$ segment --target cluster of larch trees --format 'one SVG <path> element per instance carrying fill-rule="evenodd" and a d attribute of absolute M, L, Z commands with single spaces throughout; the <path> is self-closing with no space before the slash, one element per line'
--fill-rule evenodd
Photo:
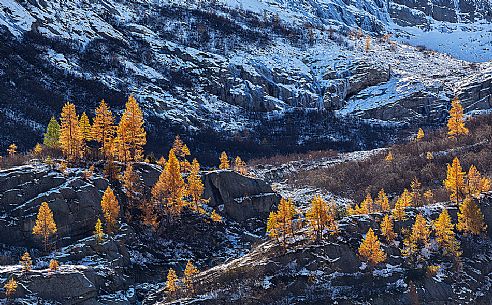
<path fill-rule="evenodd" d="M 181 281 L 178 277 L 176 271 L 172 268 L 168 270 L 166 281 L 166 289 L 168 293 L 171 297 L 176 297 L 177 293 L 182 289 L 185 288 L 188 294 L 195 294 L 195 280 L 196 276 L 199 272 L 198 267 L 194 266 L 191 260 L 188 260 Z"/>
<path fill-rule="evenodd" d="M 459 206 L 458 220 L 457 225 L 453 224 L 450 216 L 446 208 L 443 209 L 438 218 L 430 223 L 420 214 L 416 215 L 414 223 L 408 234 L 404 235 L 402 254 L 413 262 L 420 262 L 424 260 L 421 250 L 430 246 L 430 240 L 433 235 L 444 256 L 452 256 L 457 261 L 461 254 L 460 244 L 455 235 L 455 229 L 467 235 L 481 235 L 486 229 L 483 215 L 475 200 L 479 198 L 481 194 L 490 191 L 490 179 L 481 175 L 474 165 L 470 166 L 468 173 L 463 172 L 458 158 L 456 157 L 451 164 L 447 164 L 447 176 L 443 183 L 444 187 L 449 191 L 450 201 Z M 391 211 L 387 196 L 382 189 L 379 193 L 377 199 L 373 201 L 370 194 L 358 205 L 349 209 L 349 214 L 365 214 L 373 212 L 381 212 L 385 214 L 380 224 L 380 232 L 385 241 L 389 243 L 399 236 L 394 230 L 393 219 L 401 221 L 405 219 L 405 208 L 411 206 L 421 206 L 425 200 L 427 204 L 431 204 L 433 195 L 430 189 L 422 194 L 421 183 L 415 178 L 411 184 L 411 192 L 407 189 L 397 198 Z M 381 242 L 373 230 L 369 229 L 359 248 L 359 256 L 373 266 L 386 260 L 386 256 L 381 247 Z M 458 99 L 454 99 L 449 113 L 450 117 L 447 124 L 449 137 L 454 138 L 466 135 L 470 132 L 466 127 L 463 115 L 463 109 Z M 421 128 L 417 131 L 416 140 L 421 141 L 425 135 Z M 393 161 L 394 157 L 391 152 L 386 156 L 386 161 Z M 426 158 L 433 159 L 432 154 L 427 153 Z"/>
<path fill-rule="evenodd" d="M 468 173 L 463 172 L 458 158 L 454 158 L 452 164 L 448 164 L 446 180 L 442 183 L 449 192 L 451 201 L 458 205 L 459 209 L 457 225 L 453 224 L 448 211 L 444 208 L 437 219 L 430 223 L 420 214 L 416 215 L 414 224 L 408 232 L 395 232 L 394 227 L 394 220 L 402 221 L 406 218 L 405 207 L 417 207 L 433 203 L 433 190 L 423 190 L 417 178 L 413 179 L 409 189 L 405 189 L 392 203 L 382 188 L 374 198 L 369 193 L 362 202 L 346 209 L 349 215 L 364 214 L 378 212 L 384 215 L 380 223 L 379 231 L 385 243 L 391 244 L 401 233 L 404 234 L 401 253 L 411 261 L 417 262 L 423 259 L 421 250 L 429 246 L 432 235 L 444 256 L 451 256 L 457 260 L 461 255 L 460 244 L 455 235 L 455 229 L 467 235 L 481 235 L 486 229 L 483 215 L 476 201 L 482 193 L 490 191 L 490 179 L 481 175 L 474 165 L 470 166 Z M 315 196 L 311 202 L 311 206 L 303 218 L 299 218 L 298 223 L 306 219 L 311 232 L 316 240 L 321 240 L 324 232 L 337 233 L 336 212 L 336 203 L 328 204 L 319 196 Z M 294 232 L 295 216 L 299 214 L 291 200 L 282 199 L 276 212 L 271 212 L 267 225 L 267 232 L 270 237 L 278 239 L 285 247 L 287 237 L 292 236 Z M 374 266 L 386 260 L 386 255 L 382 248 L 382 244 L 372 228 L 370 228 L 361 243 L 358 252 L 361 259 Z M 454 99 L 449 113 L 448 130 L 449 137 L 455 138 L 470 133 L 465 125 L 462 107 L 458 99 Z M 417 131 L 416 140 L 420 142 L 426 135 L 421 128 Z M 390 150 L 385 160 L 391 163 L 395 158 Z M 427 154 L 427 158 L 433 157 Z"/>
<path fill-rule="evenodd" d="M 123 162 L 140 161 L 143 156 L 143 147 L 146 143 L 146 133 L 143 127 L 144 123 L 142 111 L 134 97 L 130 96 L 127 102 L 122 116 L 118 124 L 115 123 L 115 118 L 110 108 L 103 99 L 95 110 L 95 114 L 92 125 L 89 118 L 85 112 L 79 116 L 73 103 L 67 102 L 63 107 L 60 116 L 60 123 L 52 116 L 44 136 L 43 144 L 49 148 L 60 149 L 67 160 L 73 162 L 83 159 L 89 153 L 88 144 L 91 140 L 99 144 L 100 157 L 107 160 L 118 160 Z"/>
<path fill-rule="evenodd" d="M 333 202 L 328 203 L 320 196 L 315 196 L 312 200 L 309 208 L 304 215 L 296 209 L 292 199 L 281 199 L 278 208 L 276 212 L 272 211 L 269 216 L 267 224 L 267 232 L 270 237 L 276 239 L 281 242 L 283 246 L 287 246 L 287 238 L 292 236 L 306 225 L 309 229 L 311 237 L 316 240 L 321 240 L 327 231 L 331 235 L 337 234 L 338 230 L 337 224 L 335 220 L 336 214 L 336 204 Z"/>

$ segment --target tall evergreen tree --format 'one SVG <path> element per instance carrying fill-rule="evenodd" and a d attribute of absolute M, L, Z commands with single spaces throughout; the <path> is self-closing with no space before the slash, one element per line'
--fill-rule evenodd
<path fill-rule="evenodd" d="M 44 135 L 43 144 L 48 147 L 53 149 L 59 147 L 60 131 L 60 126 L 55 118 L 56 117 L 51 117 L 51 118 L 48 124 L 46 132 Z"/>

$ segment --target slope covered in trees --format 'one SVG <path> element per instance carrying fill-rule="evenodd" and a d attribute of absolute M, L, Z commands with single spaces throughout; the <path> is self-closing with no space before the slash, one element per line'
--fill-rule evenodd
<path fill-rule="evenodd" d="M 47 122 L 44 144 L 38 144 L 28 153 L 21 152 L 12 144 L 1 161 L 8 168 L 0 172 L 2 212 L 12 220 L 2 229 L 13 235 L 5 238 L 7 265 L 0 268 L 5 297 L 28 302 L 33 298 L 58 299 L 114 300 L 123 289 L 128 305 L 142 300 L 146 304 L 179 302 L 186 299 L 191 301 L 245 303 L 254 295 L 260 303 L 270 304 L 273 297 L 282 302 L 338 302 L 346 299 L 355 304 L 376 300 L 380 304 L 392 299 L 398 304 L 412 299 L 443 304 L 451 299 L 456 304 L 479 302 L 491 296 L 486 290 L 492 282 L 486 272 L 477 279 L 472 276 L 474 270 L 484 270 L 492 257 L 492 241 L 487 233 L 492 223 L 490 185 L 487 168 L 469 153 L 479 151 L 487 142 L 482 133 L 487 129 L 488 116 L 466 119 L 461 112 L 459 101 L 454 100 L 447 129 L 438 131 L 417 130 L 410 143 L 393 146 L 360 162 L 378 161 L 370 169 L 383 168 L 389 174 L 399 174 L 399 164 L 432 165 L 438 174 L 426 181 L 416 167 L 407 184 L 390 184 L 388 178 L 381 174 L 377 185 L 358 189 L 359 179 L 347 188 L 352 192 L 346 194 L 334 188 L 334 193 L 356 197 L 361 192 L 360 200 L 352 202 L 335 197 L 328 198 L 319 188 L 305 203 L 290 197 L 281 198 L 268 186 L 253 176 L 260 172 L 237 156 L 233 157 L 225 151 L 216 155 L 215 166 L 205 173 L 193 153 L 180 137 L 176 136 L 169 152 L 159 158 L 145 153 L 146 134 L 145 119 L 136 100 L 130 96 L 125 112 L 117 119 L 103 100 L 97 109 L 95 119 L 85 113 L 77 114 L 76 104 L 66 103 L 61 112 L 59 124 L 56 117 Z M 312 171 L 330 170 L 333 180 L 356 161 L 344 163 L 334 163 L 323 169 L 308 169 L 304 174 L 308 178 Z M 57 282 L 46 280 L 52 277 L 61 281 L 72 277 L 71 283 L 90 282 L 86 285 L 74 284 L 58 294 L 49 293 Z M 31 295 L 18 288 L 19 284 L 35 292 Z M 367 174 L 363 167 L 352 176 Z M 483 138 L 481 143 L 468 142 L 479 137 Z M 315 154 L 330 158 L 332 152 Z M 13 167 L 28 160 L 33 164 Z M 128 296 L 137 289 L 140 295 Z M 3 200 L 15 200 L 5 205 Z M 434 291 L 446 291 L 436 296 Z M 39 186 L 43 191 L 32 191 Z"/>

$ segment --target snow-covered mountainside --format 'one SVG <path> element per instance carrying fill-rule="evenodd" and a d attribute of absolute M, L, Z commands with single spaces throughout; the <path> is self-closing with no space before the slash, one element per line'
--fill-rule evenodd
<path fill-rule="evenodd" d="M 0 125 L 3 131 L 0 137 L 2 147 L 21 138 L 26 140 L 20 146 L 28 149 L 38 141 L 51 115 L 57 115 L 66 100 L 75 101 L 80 111 L 92 112 L 99 100 L 104 99 L 119 112 L 130 92 L 134 94 L 142 105 L 148 122 L 149 149 L 161 152 L 177 132 L 183 134 L 200 154 L 211 154 L 210 141 L 218 142 L 217 149 L 241 149 L 248 154 L 268 153 L 281 147 L 286 151 L 293 150 L 301 143 L 306 149 L 336 147 L 347 149 L 370 148 L 395 139 L 388 136 L 388 129 L 403 128 L 410 122 L 422 125 L 442 124 L 450 98 L 458 93 L 467 111 L 490 109 L 492 86 L 492 64 L 484 61 L 492 59 L 492 52 L 487 48 L 491 41 L 491 2 L 487 0 L 428 1 L 332 0 L 297 1 L 291 0 L 223 0 L 209 1 L 143 0 L 120 1 L 116 0 L 76 1 L 0 0 L 0 100 Z M 365 38 L 360 35 L 358 28 L 374 36 L 367 51 Z M 257 143 L 264 143 L 262 152 L 255 148 Z M 423 46 L 447 53 L 428 51 Z M 389 39 L 380 35 L 394 33 Z"/>

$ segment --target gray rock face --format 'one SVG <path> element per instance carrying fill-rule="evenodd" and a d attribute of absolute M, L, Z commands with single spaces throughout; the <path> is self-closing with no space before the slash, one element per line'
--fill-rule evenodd
<path fill-rule="evenodd" d="M 97 275 L 94 269 L 89 268 L 82 266 L 61 266 L 58 272 L 48 272 L 48 270 L 35 270 L 25 273 L 23 273 L 18 266 L 13 270 L 9 270 L 9 272 L 0 272 L 0 277 L 6 281 L 9 277 L 14 276 L 18 282 L 18 288 L 14 297 L 38 297 L 46 301 L 55 301 L 62 304 L 73 305 L 77 304 L 84 305 L 101 305 L 97 300 L 97 288 L 95 284 Z"/>
<path fill-rule="evenodd" d="M 348 67 L 344 69 L 329 71 L 325 74 L 324 79 L 330 81 L 330 85 L 327 86 L 323 99 L 325 109 L 330 110 L 336 110 L 345 105 L 346 99 L 358 93 L 362 90 L 379 84 L 388 81 L 390 76 L 390 68 L 363 61 L 358 61 L 353 63 Z"/>
<path fill-rule="evenodd" d="M 492 69 L 490 69 L 481 73 L 467 78 L 461 83 L 457 94 L 465 109 L 468 111 L 472 110 L 489 109 L 492 107 Z"/>
<path fill-rule="evenodd" d="M 440 0 L 394 0 L 389 2 L 388 10 L 392 19 L 398 24 L 404 26 L 422 26 L 429 25 L 429 21 L 427 17 L 431 17 L 433 20 L 453 23 L 460 22 L 472 22 L 483 19 L 490 21 L 492 17 L 490 13 L 492 9 L 492 5 L 490 1 L 484 0 L 460 0 L 456 1 Z"/>
<path fill-rule="evenodd" d="M 223 206 L 226 215 L 237 221 L 241 222 L 251 218 L 255 218 L 266 219 L 274 206 L 278 204 L 280 198 L 267 183 L 262 180 L 244 176 L 232 171 L 217 171 L 207 173 L 204 177 L 205 190 L 204 194 L 204 198 L 210 199 L 209 205 L 213 207 Z"/>
<path fill-rule="evenodd" d="M 99 177 L 87 181 L 83 179 L 80 172 L 72 172 L 65 176 L 58 172 L 52 170 L 46 165 L 29 165 L 0 171 L 0 214 L 9 216 L 0 218 L 0 239 L 3 243 L 22 246 L 29 246 L 40 245 L 40 240 L 33 237 L 32 232 L 38 210 L 42 202 L 47 202 L 53 212 L 58 231 L 57 246 L 65 245 L 75 240 L 91 235 L 97 218 L 101 216 L 100 203 L 102 194 L 107 186 L 107 181 Z"/>

